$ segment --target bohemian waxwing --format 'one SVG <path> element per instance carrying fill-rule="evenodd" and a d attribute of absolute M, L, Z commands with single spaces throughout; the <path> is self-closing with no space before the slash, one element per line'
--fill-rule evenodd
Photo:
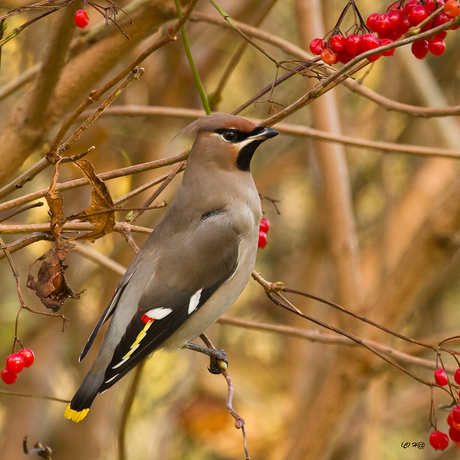
<path fill-rule="evenodd" d="M 110 304 L 95 327 L 79 359 L 86 355 L 102 325 L 113 316 L 95 361 L 65 412 L 65 417 L 79 423 L 86 415 L 96 395 L 108 389 L 156 349 L 172 350 L 185 346 L 201 334 L 221 316 L 239 296 L 250 278 L 256 259 L 261 211 L 260 199 L 250 172 L 250 161 L 257 147 L 264 141 L 279 134 L 275 129 L 261 127 L 243 118 L 225 114 L 211 114 L 190 124 L 185 131 L 196 135 L 187 163 L 180 189 L 164 218 L 152 233 L 132 262 L 120 283 Z"/>

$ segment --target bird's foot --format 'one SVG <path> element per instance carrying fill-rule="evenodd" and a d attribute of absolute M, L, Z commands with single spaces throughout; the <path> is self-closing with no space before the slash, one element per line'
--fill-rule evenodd
<path fill-rule="evenodd" d="M 210 357 L 210 365 L 208 369 L 211 373 L 215 374 L 219 374 L 228 367 L 228 360 L 225 351 L 222 349 L 209 348 L 192 343 L 186 343 L 183 348 L 185 348 L 202 353 Z"/>

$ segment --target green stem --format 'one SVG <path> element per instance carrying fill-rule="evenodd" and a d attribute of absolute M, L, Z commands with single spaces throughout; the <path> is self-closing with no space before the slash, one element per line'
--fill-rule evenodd
<path fill-rule="evenodd" d="M 208 116 L 211 112 L 209 102 L 203 84 L 199 75 L 198 70 L 195 64 L 191 50 L 187 32 L 184 24 L 181 28 L 181 32 L 183 39 L 186 54 L 197 86 L 204 109 Z M 179 20 L 182 16 L 179 0 L 175 0 L 175 2 L 179 18 Z"/>

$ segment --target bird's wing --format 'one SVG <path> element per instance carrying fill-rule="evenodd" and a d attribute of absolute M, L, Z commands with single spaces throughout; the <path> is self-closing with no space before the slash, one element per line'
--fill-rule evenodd
<path fill-rule="evenodd" d="M 133 263 L 125 274 L 120 282 L 114 295 L 109 305 L 104 312 L 98 322 L 93 329 L 88 340 L 83 349 L 79 358 L 80 363 L 88 352 L 92 345 L 98 333 L 102 326 L 113 314 L 117 305 L 119 298 L 125 287 L 131 278 L 135 270 L 138 266 L 138 264 Z"/>
<path fill-rule="evenodd" d="M 106 370 L 103 384 L 99 391 L 105 391 L 163 343 L 167 339 L 195 312 L 205 303 L 224 282 L 232 277 L 238 266 L 238 253 L 240 238 L 237 231 L 228 225 L 222 225 L 222 219 L 208 218 L 192 232 L 188 231 L 186 236 L 178 235 L 177 244 L 173 241 L 169 244 L 164 258 L 160 258 L 152 276 L 146 286 L 139 286 L 143 291 L 134 314 L 124 330 L 124 333 L 114 351 L 112 359 Z M 136 283 L 136 271 L 129 282 Z M 138 270 L 143 270 L 141 265 Z"/>

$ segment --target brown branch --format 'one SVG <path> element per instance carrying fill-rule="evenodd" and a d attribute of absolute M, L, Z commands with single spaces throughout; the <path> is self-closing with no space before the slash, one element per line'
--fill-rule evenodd
<path fill-rule="evenodd" d="M 35 233 L 31 234 L 11 243 L 4 244 L 4 245 L 0 244 L 0 249 L 7 248 L 11 254 L 29 245 L 39 241 L 53 241 L 54 237 L 49 233 L 41 232 L 43 233 Z M 0 260 L 6 257 L 5 252 L 0 252 Z"/>
<path fill-rule="evenodd" d="M 218 321 L 219 323 L 244 328 L 281 334 L 299 338 L 315 343 L 316 342 L 331 345 L 341 345 L 355 347 L 361 345 L 344 336 L 324 333 L 317 330 L 304 329 L 292 326 L 268 323 L 223 315 Z M 400 362 L 411 365 L 416 365 L 429 370 L 436 370 L 436 362 L 432 359 L 426 359 L 420 358 L 373 340 L 361 338 L 362 342 L 381 352 L 386 355 L 393 357 Z M 446 372 L 453 375 L 458 367 L 450 366 L 444 366 Z"/>
<path fill-rule="evenodd" d="M 111 258 L 107 256 L 87 245 L 77 242 L 72 244 L 74 244 L 76 252 L 81 254 L 86 258 L 107 268 L 108 268 L 119 275 L 123 276 L 126 271 L 126 267 L 120 264 Z"/>
<path fill-rule="evenodd" d="M 302 312 L 296 307 L 276 289 L 274 290 L 266 290 L 267 297 L 275 304 L 293 313 L 318 325 L 348 338 L 348 339 L 365 348 L 380 358 L 403 372 L 414 379 L 430 387 L 434 384 L 419 377 L 415 374 L 409 371 L 388 357 L 383 353 L 368 343 L 364 342 L 361 338 L 344 330 L 328 324 L 323 321 L 306 314 Z M 444 389 L 443 387 L 439 386 L 439 388 Z"/>
<path fill-rule="evenodd" d="M 171 181 L 179 172 L 184 170 L 186 161 L 185 160 L 176 165 L 176 166 L 167 176 L 161 184 L 155 191 L 146 201 L 143 205 L 145 207 L 149 207 L 151 203 L 155 200 Z M 143 212 L 143 210 L 138 210 L 131 215 L 126 218 L 127 222 L 134 222 Z"/>
<path fill-rule="evenodd" d="M 50 163 L 55 163 L 58 157 L 70 148 L 71 144 L 75 142 L 91 124 L 93 124 L 113 102 L 133 81 L 138 80 L 142 75 L 145 69 L 141 68 L 134 68 L 126 77 L 124 81 L 113 91 L 101 105 L 62 145 L 61 143 L 63 136 L 67 131 L 70 126 L 89 103 L 91 103 L 98 99 L 99 95 L 95 92 L 92 92 L 86 100 L 66 121 L 55 138 L 51 147 L 47 154 L 47 158 Z"/>
<path fill-rule="evenodd" d="M 460 106 L 438 107 L 423 107 L 407 104 L 392 100 L 379 94 L 367 87 L 363 85 L 361 81 L 350 79 L 343 83 L 349 90 L 366 98 L 374 102 L 385 109 L 391 111 L 395 111 L 415 117 L 427 118 L 453 116 L 460 115 Z"/>
<path fill-rule="evenodd" d="M 45 223 L 41 224 L 12 224 L 8 225 L 4 224 L 0 224 L 0 234 L 10 234 L 31 233 L 39 231 L 44 232 L 49 231 L 49 223 Z M 94 226 L 92 224 L 85 222 L 72 222 L 64 224 L 63 231 L 80 231 L 93 230 Z M 153 231 L 149 228 L 137 226 L 125 223 L 117 223 L 114 227 L 114 231 L 120 231 L 126 224 L 130 230 L 138 233 L 149 234 Z"/>
<path fill-rule="evenodd" d="M 404 144 L 380 141 L 367 140 L 355 137 L 323 131 L 306 126 L 287 123 L 277 123 L 276 127 L 281 133 L 321 140 L 328 142 L 341 144 L 361 148 L 372 149 L 390 153 L 402 153 L 421 156 L 428 156 L 448 158 L 460 158 L 460 150 Z M 104 116 L 123 116 L 134 117 L 138 116 L 147 117 L 175 117 L 193 120 L 205 115 L 204 110 L 169 107 L 127 105 L 118 107 L 110 107 L 105 111 Z M 247 118 L 258 124 L 266 124 L 267 120 L 260 120 L 249 117 Z"/>
<path fill-rule="evenodd" d="M 96 175 L 102 180 L 108 180 L 158 168 L 171 165 L 184 160 L 188 157 L 188 152 L 183 152 L 183 153 L 159 160 L 152 161 L 102 173 Z M 0 204 L 0 212 L 35 200 L 44 197 L 48 192 L 50 188 L 46 188 Z M 55 191 L 63 191 L 90 184 L 86 178 L 81 178 L 72 181 L 56 184 Z"/>

